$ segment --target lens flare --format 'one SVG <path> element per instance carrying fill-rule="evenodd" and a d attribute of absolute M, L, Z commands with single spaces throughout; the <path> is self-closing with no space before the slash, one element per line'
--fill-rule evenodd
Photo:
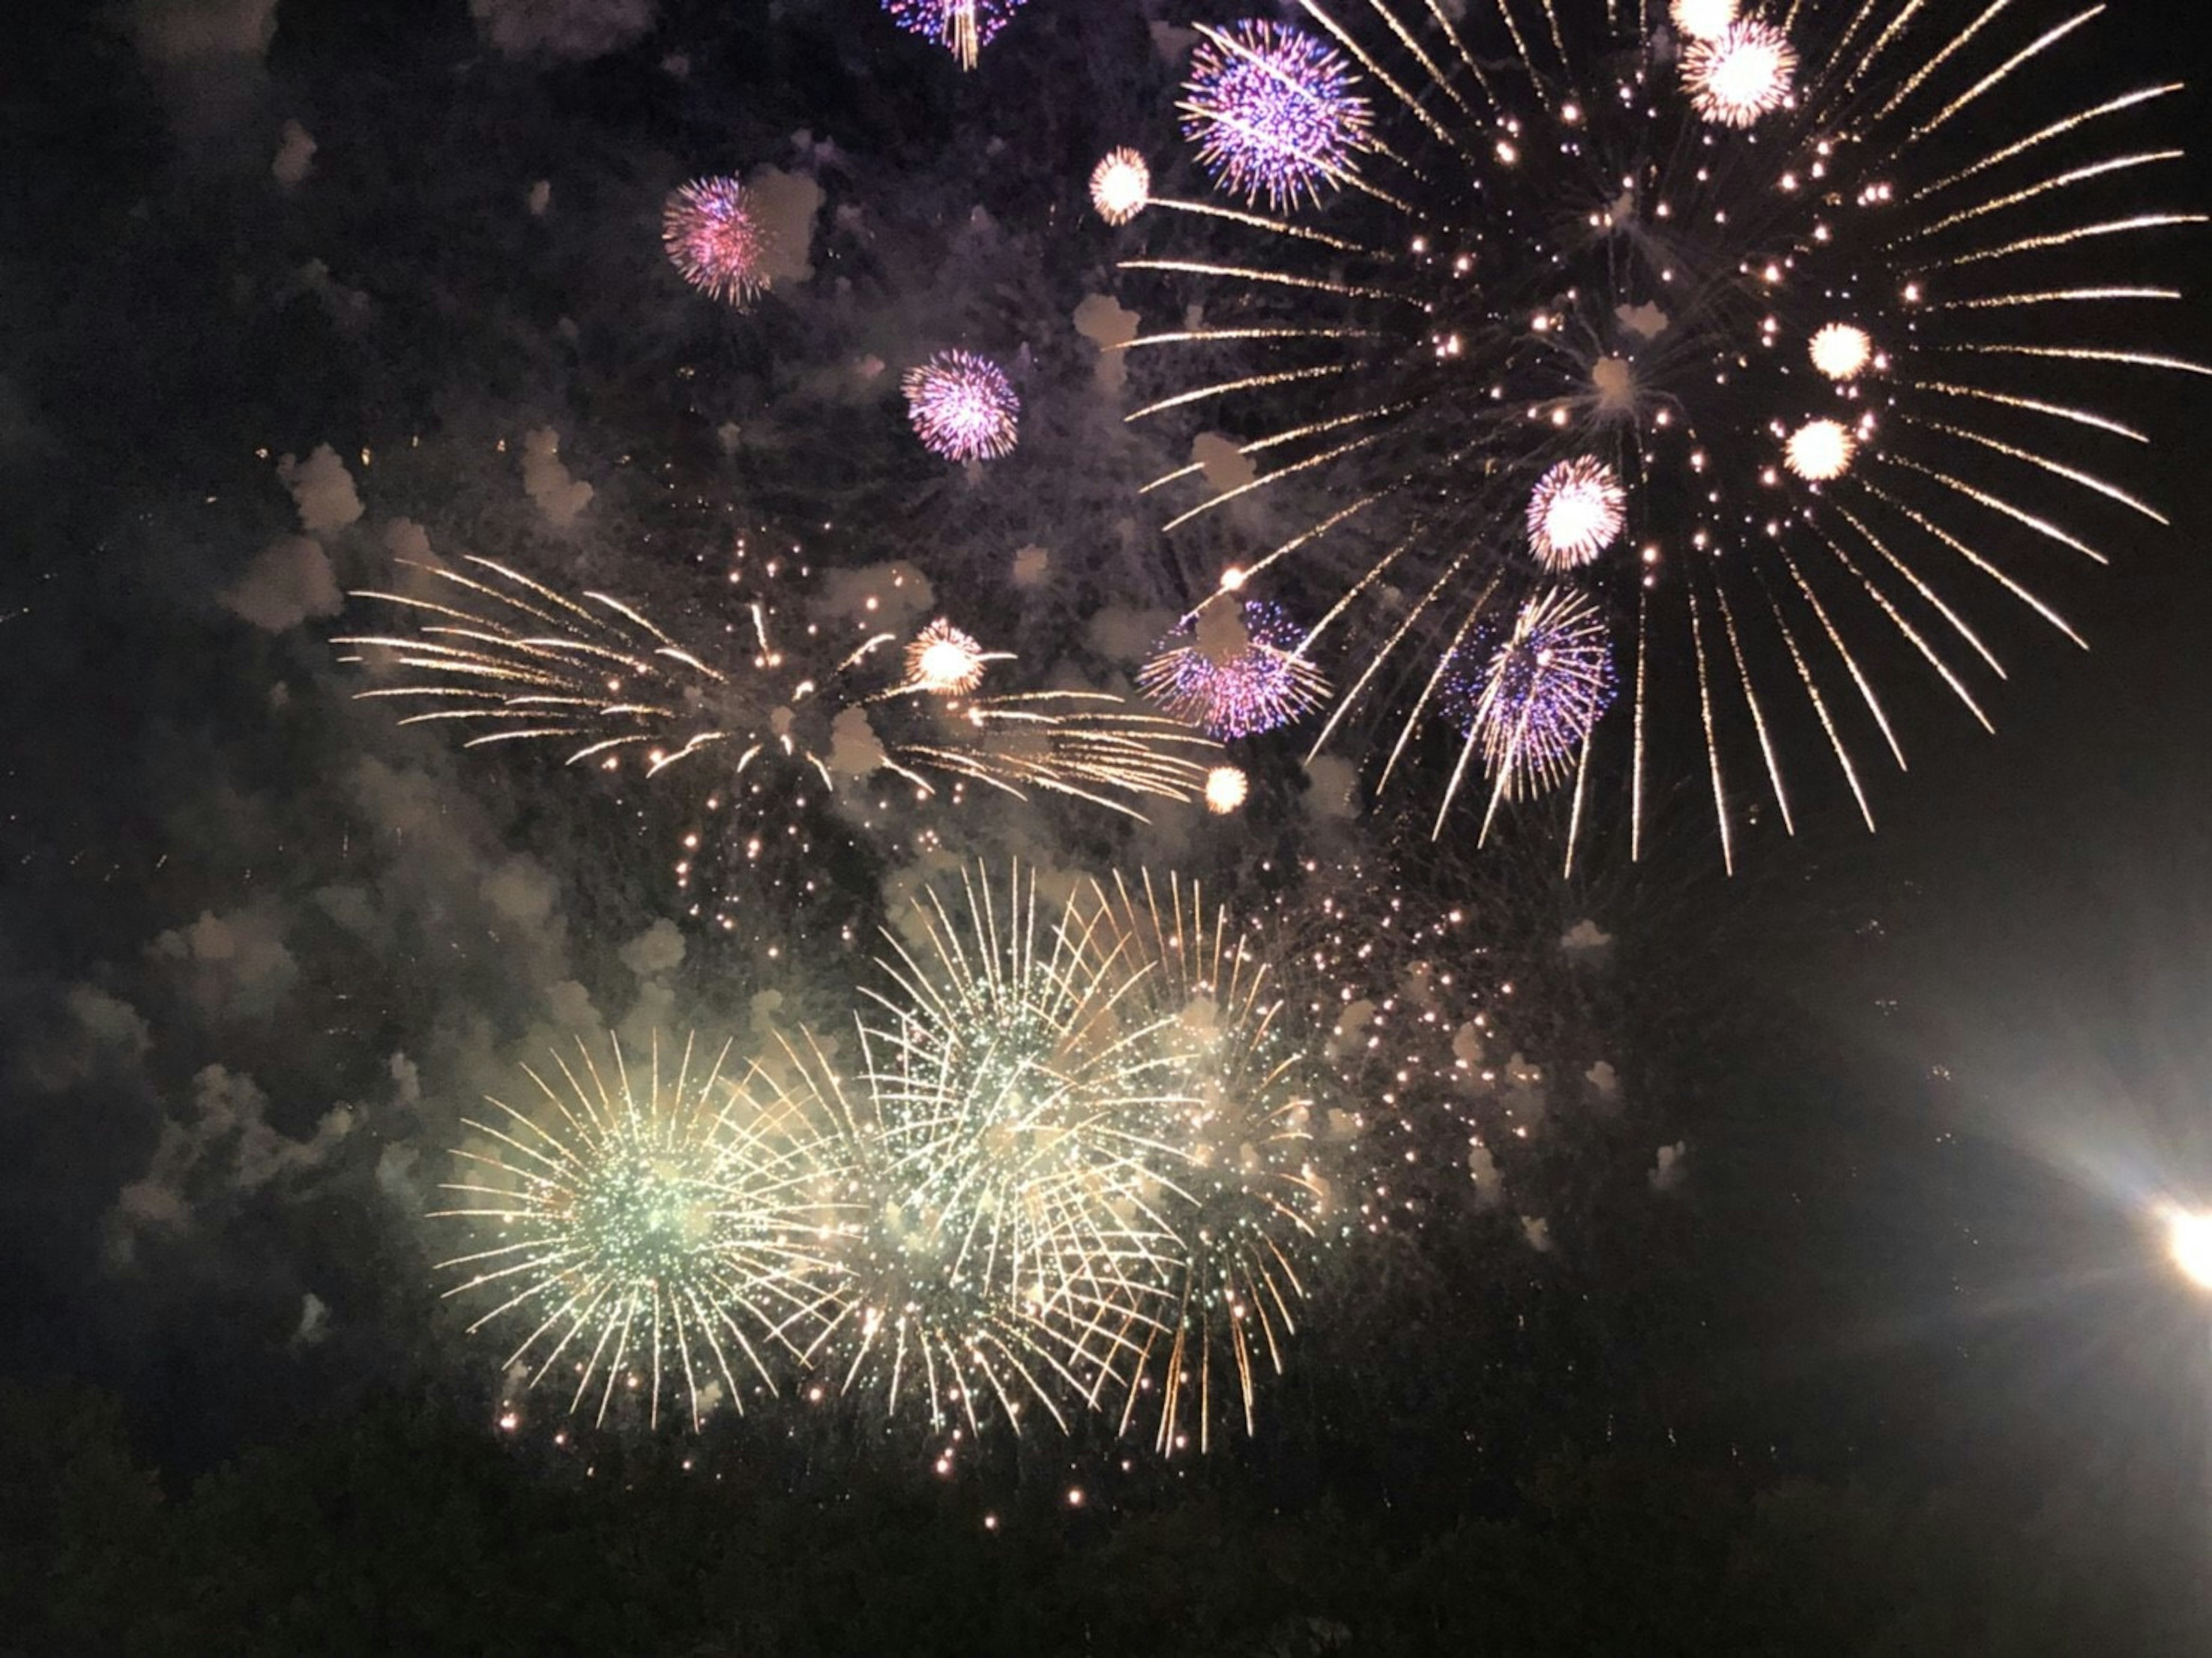
<path fill-rule="evenodd" d="M 902 380 L 911 425 L 927 448 L 943 458 L 963 463 L 1001 458 L 1012 452 L 1018 443 L 1020 403 L 1003 370 L 988 360 L 958 349 L 939 352 L 926 363 L 908 371 Z"/>

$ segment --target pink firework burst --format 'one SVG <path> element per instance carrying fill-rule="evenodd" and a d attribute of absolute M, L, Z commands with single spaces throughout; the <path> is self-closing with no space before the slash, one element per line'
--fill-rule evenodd
<path fill-rule="evenodd" d="M 935 353 L 926 363 L 908 371 L 902 380 L 911 424 L 926 447 L 945 459 L 963 462 L 1001 458 L 1017 446 L 1019 401 L 1005 372 L 990 361 L 961 350 Z"/>
<path fill-rule="evenodd" d="M 1025 0 L 882 0 L 885 9 L 901 29 L 936 40 L 959 58 L 964 69 L 974 69 L 980 52 L 1006 24 Z"/>
<path fill-rule="evenodd" d="M 769 240 L 738 179 L 726 176 L 693 179 L 670 194 L 664 210 L 663 238 L 670 258 L 687 282 L 714 298 L 742 307 L 766 288 L 769 281 L 763 267 Z"/>

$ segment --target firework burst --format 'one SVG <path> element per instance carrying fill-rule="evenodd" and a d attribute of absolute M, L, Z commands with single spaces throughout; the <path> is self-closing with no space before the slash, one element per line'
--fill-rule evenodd
<path fill-rule="evenodd" d="M 899 28 L 938 42 L 958 59 L 963 69 L 975 69 L 981 50 L 1006 27 L 1026 0 L 883 0 L 884 9 Z"/>
<path fill-rule="evenodd" d="M 1143 155 L 1127 147 L 1115 149 L 1099 161 L 1090 177 L 1090 195 L 1094 209 L 1108 225 L 1118 227 L 1132 222 L 1150 202 L 1152 174 Z"/>
<path fill-rule="evenodd" d="M 863 628 L 832 644 L 810 626 L 788 644 L 777 635 L 775 605 L 764 593 L 738 607 L 721 648 L 692 650 L 633 605 L 601 592 L 570 598 L 493 561 L 469 558 L 465 571 L 415 565 L 428 585 L 453 601 L 374 591 L 355 596 L 396 607 L 417 624 L 412 633 L 348 635 L 337 641 L 411 673 L 410 682 L 358 694 L 419 707 L 402 724 L 453 722 L 471 730 L 467 747 L 519 742 L 562 744 L 567 764 L 617 768 L 634 756 L 651 775 L 718 757 L 734 778 L 781 762 L 807 768 L 832 793 L 887 769 L 928 796 L 933 778 L 981 785 L 1018 797 L 1033 789 L 1064 794 L 1133 816 L 1137 797 L 1188 799 L 1203 791 L 1206 767 L 1194 756 L 1212 746 L 1176 722 L 1132 712 L 1107 694 L 1051 689 L 975 698 L 939 681 L 939 670 L 963 680 L 1006 654 L 981 652 L 968 636 L 942 623 L 909 643 L 905 675 L 884 673 L 899 658 L 897 635 Z"/>
<path fill-rule="evenodd" d="M 1142 1033 L 1176 1083 L 1168 1157 L 1158 1171 L 1173 1241 L 1164 1306 L 1146 1322 L 1121 1411 L 1124 1431 L 1142 1410 L 1154 1415 L 1156 1447 L 1168 1455 L 1187 1444 L 1194 1428 L 1200 1450 L 1208 1449 L 1214 1418 L 1232 1412 L 1254 1431 L 1259 1382 L 1279 1370 L 1306 1292 L 1302 1261 L 1326 1240 L 1340 1193 L 1325 1174 L 1323 1138 L 1316 1132 L 1316 1066 L 1292 1036 L 1273 972 L 1224 908 L 1209 912 L 1197 884 L 1144 876 L 1134 886 L 1118 878 L 1085 900 L 1085 938 L 1130 986 L 1122 1001 L 1124 1025 Z"/>
<path fill-rule="evenodd" d="M 1278 210 L 1303 198 L 1314 202 L 1350 176 L 1353 156 L 1367 140 L 1369 106 L 1352 88 L 1350 65 L 1343 57 L 1305 32 L 1262 21 L 1239 22 L 1225 32 L 1201 24 L 1182 108 L 1184 136 L 1197 143 L 1200 161 L 1223 188 L 1254 202 L 1262 196 Z"/>
<path fill-rule="evenodd" d="M 1184 621 L 1137 674 L 1139 687 L 1174 718 L 1191 721 L 1215 738 L 1231 739 L 1257 734 L 1290 723 L 1328 700 L 1328 684 L 1323 675 L 1298 653 L 1299 630 L 1279 608 L 1260 600 L 1210 604 Z"/>
<path fill-rule="evenodd" d="M 663 239 L 671 261 L 687 282 L 712 297 L 742 307 L 769 286 L 763 268 L 769 241 L 740 182 L 733 178 L 708 178 L 687 183 L 671 194 L 664 209 Z"/>
<path fill-rule="evenodd" d="M 500 1298 L 469 1329 L 502 1321 L 530 1327 L 506 1363 L 528 1367 L 533 1387 L 562 1364 L 576 1377 L 571 1411 L 597 1388 L 596 1418 L 603 1422 L 617 1393 L 644 1392 L 654 1424 L 665 1390 L 678 1389 L 695 1427 L 719 1398 L 741 1409 L 747 1382 L 775 1390 L 769 1357 L 811 1345 L 835 1309 L 828 1261 L 820 1251 L 826 1125 L 787 1106 L 763 1112 L 725 1075 L 726 1045 L 708 1062 L 688 1038 L 670 1076 L 656 1037 L 641 1075 L 611 1038 L 606 1071 L 580 1041 L 574 1062 L 555 1054 L 558 1086 L 525 1068 L 544 1102 L 534 1114 L 493 1099 L 498 1120 L 468 1123 L 483 1146 L 459 1152 L 466 1176 L 442 1187 L 459 1203 L 433 1216 L 471 1221 L 483 1246 L 440 1264 L 465 1275 L 448 1295 Z"/>
<path fill-rule="evenodd" d="M 1613 684 L 1607 629 L 1594 604 L 1573 590 L 1554 590 L 1523 605 L 1508 636 L 1498 644 L 1465 691 L 1469 749 L 1479 752 L 1492 783 L 1492 805 L 1549 790 L 1574 771 L 1599 717 L 1613 698 Z"/>
<path fill-rule="evenodd" d="M 1004 371 L 990 361 L 961 350 L 937 352 L 928 361 L 908 371 L 902 380 L 911 425 L 926 448 L 945 459 L 963 463 L 1001 458 L 1013 451 L 1018 440 L 1019 400 Z"/>
<path fill-rule="evenodd" d="M 2033 586 L 2052 554 L 2104 562 L 2100 528 L 2162 515 L 2101 472 L 2145 434 L 2099 406 L 2128 370 L 2212 372 L 2156 348 L 2155 319 L 2181 296 L 2143 273 L 2171 230 L 2203 219 L 2154 205 L 2180 150 L 2142 135 L 2178 86 L 2085 97 L 2069 81 L 2100 7 L 2052 18 L 2014 0 L 1806 0 L 1758 18 L 1715 0 L 1657 5 L 1476 0 L 1463 13 L 1407 0 L 1298 0 L 1340 68 L 1332 98 L 1366 98 L 1373 119 L 1297 188 L 1278 183 L 1265 215 L 1156 199 L 1211 240 L 1186 257 L 1132 258 L 1123 267 L 1204 284 L 1210 323 L 1136 337 L 1124 349 L 1242 354 L 1227 374 L 1167 390 L 1129 418 L 1190 410 L 1235 433 L 1257 477 L 1172 515 L 1171 530 L 1256 493 L 1325 492 L 1325 504 L 1250 569 L 1295 562 L 1301 591 L 1336 595 L 1300 648 L 1357 660 L 1319 741 L 1379 723 L 1385 782 L 1426 721 L 1449 716 L 1450 665 L 1565 577 L 1598 606 L 1629 693 L 1594 736 L 1595 784 L 1625 790 L 1626 811 L 1576 814 L 1576 826 L 1623 819 L 1638 852 L 1658 756 L 1679 746 L 1699 759 L 1729 866 L 1749 792 L 1765 793 L 1794 829 L 1792 756 L 1822 753 L 1871 829 L 1865 751 L 1905 756 L 1880 676 L 1922 669 L 1984 726 L 1984 683 L 2004 672 L 1978 612 L 2017 603 L 2077 646 L 2081 636 Z M 1521 519 L 1554 469 L 1580 462 L 1612 469 L 1623 524 L 1588 561 L 1517 556 Z M 1182 467 L 1152 486 L 1190 488 L 1200 469 Z M 1341 185 L 1322 214 L 1311 185 Z"/>
<path fill-rule="evenodd" d="M 1619 537 L 1625 520 L 1626 494 L 1611 466 L 1584 456 L 1559 463 L 1542 476 L 1532 495 L 1528 513 L 1530 544 L 1540 562 L 1556 574 L 1590 563 Z"/>
<path fill-rule="evenodd" d="M 1041 914 L 1034 877 L 1015 869 L 999 891 L 982 871 L 963 878 L 963 901 L 948 906 L 933 891 L 914 903 L 915 944 L 888 932 L 887 989 L 871 991 L 878 1009 L 861 1021 L 867 1073 L 864 1107 L 853 1108 L 839 1089 L 840 1113 L 855 1126 L 861 1217 L 844 1232 L 839 1260 L 852 1287 L 830 1338 L 832 1361 L 845 1389 L 879 1394 L 893 1412 L 915 1400 L 935 1425 L 958 1415 L 975 1429 L 994 1410 L 1018 1426 L 1032 1404 L 1065 1426 L 1068 1406 L 1094 1406 L 1132 1369 L 1146 1333 L 1160 1328 L 1176 1244 L 1158 1166 L 1174 1157 L 1163 1138 L 1181 1103 L 1176 1068 L 1127 997 L 1128 965 L 1097 945 L 1095 917 Z"/>
<path fill-rule="evenodd" d="M 1760 21 L 1735 21 L 1712 33 L 1696 37 L 1683 57 L 1683 80 L 1694 107 L 1706 120 L 1746 129 L 1784 106 L 1791 95 L 1797 66 L 1796 52 L 1783 31 Z"/>
<path fill-rule="evenodd" d="M 963 696 L 979 688 L 990 661 L 1012 659 L 1009 653 L 986 653 L 971 636 L 941 617 L 929 623 L 906 645 L 905 662 L 907 683 L 941 696 Z"/>

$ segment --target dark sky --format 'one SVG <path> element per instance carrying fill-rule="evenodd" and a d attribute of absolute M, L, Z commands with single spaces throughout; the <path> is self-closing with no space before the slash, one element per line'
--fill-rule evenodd
<path fill-rule="evenodd" d="M 702 552 L 738 532 L 803 540 L 823 567 L 904 562 L 1003 629 L 1042 671 L 1111 685 L 1191 583 L 1133 493 L 1164 451 L 1126 435 L 1073 313 L 1114 287 L 1112 236 L 1082 209 L 1079 179 L 1110 142 L 1170 150 L 1173 79 L 1146 33 L 1155 0 L 1036 0 L 968 79 L 860 0 L 582 0 L 545 9 L 592 25 L 511 52 L 456 0 L 146 3 L 15 21 L 0 99 L 9 185 L 0 205 L 0 685 L 9 711 L 0 875 L 0 1348 L 9 1367 L 117 1388 L 171 1455 L 207 1460 L 368 1380 L 489 1362 L 435 1303 L 420 1212 L 461 1109 L 564 1027 L 834 1017 L 850 957 L 830 938 L 771 959 L 781 891 L 726 938 L 678 926 L 665 866 L 680 812 L 659 799 L 395 730 L 333 656 L 337 589 L 387 580 L 394 551 L 481 552 L 696 614 Z M 1597 1363 L 1699 1400 L 1709 1428 L 1854 1467 L 1908 1468 L 1920 1455 L 2094 1478 L 2202 1433 L 2203 1309 L 2172 1289 L 2143 1214 L 2160 1195 L 2212 1191 L 2207 988 L 2212 987 L 2212 493 L 2201 380 L 2130 395 L 2160 444 L 2133 477 L 2174 521 L 2113 543 L 2113 568 L 2066 587 L 2091 653 L 2021 634 L 1991 738 L 1932 697 L 1911 707 L 1911 774 L 1881 781 L 1871 840 L 1833 802 L 1793 847 L 1761 834 L 1730 882 L 1695 823 L 1670 822 L 1658 856 L 1514 903 L 1473 857 L 1404 873 L 1539 919 L 1510 944 L 1528 951 L 1587 915 L 1618 938 L 1613 977 L 1551 1064 L 1618 1063 L 1630 1108 L 1509 1175 L 1512 1219 L 1551 1216 L 1552 1256 L 1504 1224 L 1460 1264 L 1512 1297 L 1539 1279 L 1589 1309 L 1522 1365 Z M 1184 811 L 1140 833 L 1055 809 L 979 807 L 937 842 L 819 830 L 857 917 L 950 856 L 1021 856 L 1063 870 L 1180 859 L 1234 884 L 1270 856 L 1389 859 L 1379 823 L 1335 814 L 1286 748 L 1255 757 L 1255 797 L 1233 845 Z M 685 176 L 771 167 L 823 189 L 813 277 L 740 318 L 686 293 L 656 245 L 659 199 Z M 1015 362 L 1029 404 L 1022 459 L 973 483 L 914 448 L 890 387 L 896 368 L 946 343 Z M 2133 83 L 2176 46 L 2130 24 L 2084 59 Z M 289 492 L 277 463 L 330 446 L 359 502 L 305 487 Z M 547 430 L 568 472 L 533 494 L 522 455 Z M 2212 325 L 2192 300 L 2166 349 L 2212 357 Z M 315 146 L 297 183 L 271 173 L 292 122 Z M 1048 548 L 1050 580 L 1016 592 L 1015 553 Z M 1679 1143 L 1686 1177 L 1666 1193 L 1638 1177 Z M 568 525 L 544 504 L 564 482 L 594 492 Z M 1635 1257 L 1656 1227 L 1678 1240 L 1656 1266 Z M 2201 162 L 2173 196 L 2212 199 Z"/>

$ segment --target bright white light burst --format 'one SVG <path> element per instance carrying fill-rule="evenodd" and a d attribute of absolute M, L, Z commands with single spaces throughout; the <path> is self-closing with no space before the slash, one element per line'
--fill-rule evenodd
<path fill-rule="evenodd" d="M 1785 448 L 1785 462 L 1791 471 L 1810 482 L 1829 482 L 1841 477 L 1848 471 L 1856 452 L 1857 441 L 1849 428 L 1832 420 L 1820 419 L 1807 422 L 1790 435 Z"/>
<path fill-rule="evenodd" d="M 1721 34 L 1736 21 L 1739 9 L 1737 0 L 1672 0 L 1670 15 L 1675 27 L 1682 36 L 1692 40 L 1711 39 Z"/>
<path fill-rule="evenodd" d="M 1771 25 L 1753 20 L 1734 23 L 1715 37 L 1696 40 L 1683 55 L 1683 76 L 1697 112 L 1708 121 L 1747 129 L 1789 100 L 1799 58 L 1786 35 Z"/>
<path fill-rule="evenodd" d="M 1810 340 L 1810 355 L 1814 367 L 1823 375 L 1837 382 L 1852 380 L 1864 371 L 1873 358 L 1873 342 L 1865 330 L 1848 324 L 1831 323 L 1816 331 Z"/>
<path fill-rule="evenodd" d="M 1528 509 L 1528 531 L 1533 551 L 1547 568 L 1560 573 L 1589 563 L 1619 537 L 1624 523 L 1626 494 L 1613 467 L 1589 457 L 1578 457 L 1551 467 L 1534 487 Z"/>
<path fill-rule="evenodd" d="M 1249 781 L 1246 772 L 1232 764 L 1212 768 L 1207 774 L 1204 795 L 1208 811 L 1216 815 L 1229 815 L 1243 805 L 1249 792 Z"/>
<path fill-rule="evenodd" d="M 1118 227 L 1132 221 L 1149 203 L 1151 175 L 1144 157 L 1133 149 L 1123 147 L 1111 151 L 1098 162 L 1091 177 L 1090 191 L 1093 206 L 1107 224 Z"/>
<path fill-rule="evenodd" d="M 2175 1209 L 2166 1214 L 2167 1238 L 2170 1254 L 2177 1266 L 2199 1287 L 2212 1291 L 2212 1212 L 2193 1212 Z"/>
<path fill-rule="evenodd" d="M 986 665 L 991 659 L 973 638 L 947 621 L 940 617 L 929 623 L 906 647 L 906 666 L 909 683 L 918 689 L 944 695 L 963 695 L 975 689 L 982 680 Z"/>

